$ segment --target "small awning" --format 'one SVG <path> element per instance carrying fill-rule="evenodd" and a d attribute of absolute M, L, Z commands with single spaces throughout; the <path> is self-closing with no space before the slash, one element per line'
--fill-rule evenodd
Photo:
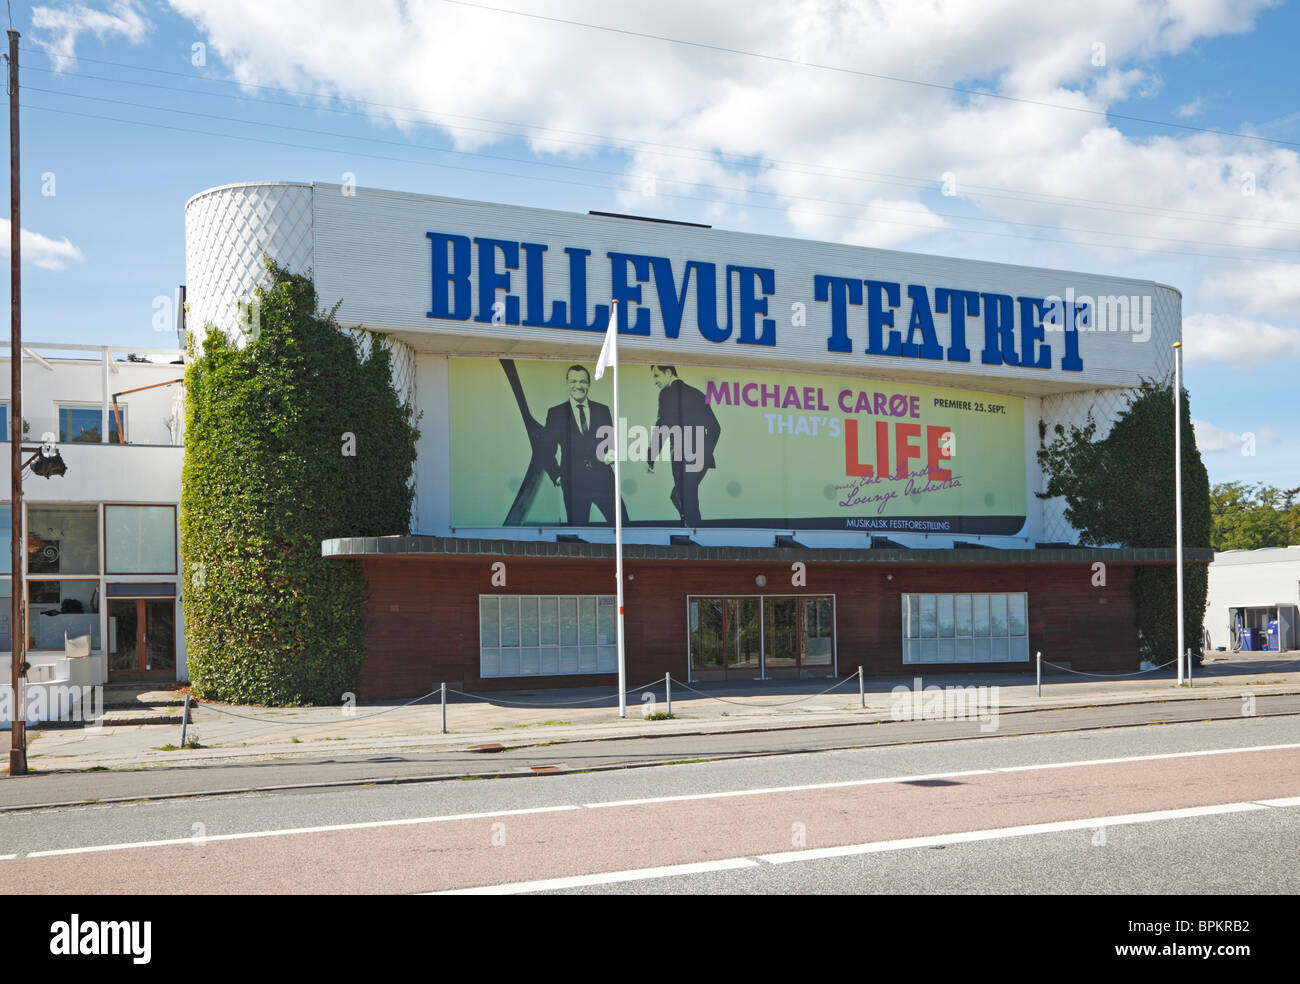
<path fill-rule="evenodd" d="M 624 559 L 636 561 L 785 562 L 925 564 L 972 563 L 976 564 L 1121 563 L 1150 565 L 1173 564 L 1177 553 L 1174 547 L 1142 548 L 1073 547 L 1040 549 L 959 548 L 951 549 L 854 548 L 707 546 L 692 544 L 653 545 L 624 543 Z M 470 538 L 416 535 L 341 538 L 322 541 L 323 558 L 421 557 L 501 557 L 579 560 L 614 560 L 614 543 L 557 542 L 553 539 L 522 540 Z M 1211 548 L 1183 548 L 1185 563 L 1209 563 L 1215 554 Z"/>

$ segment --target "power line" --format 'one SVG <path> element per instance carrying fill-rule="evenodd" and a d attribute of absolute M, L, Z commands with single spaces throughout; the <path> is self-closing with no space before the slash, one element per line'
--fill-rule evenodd
<path fill-rule="evenodd" d="M 237 134 L 221 133 L 167 124 L 110 117 L 24 103 L 25 108 L 35 111 L 213 137 L 408 164 L 449 170 L 552 183 L 617 192 L 628 190 L 612 186 L 547 176 L 488 170 L 476 167 L 460 166 L 335 147 L 322 147 Z M 967 234 L 1015 239 L 1031 242 L 1052 242 L 1076 247 L 1086 246 L 1098 249 L 1121 249 L 1141 253 L 1238 261 L 1252 258 L 1247 256 L 1136 247 L 1117 243 L 1101 243 L 1005 233 L 988 230 L 961 229 L 956 231 Z M 791 214 L 801 214 L 827 218 L 862 219 L 861 214 L 849 215 L 750 203 L 743 205 L 721 199 L 664 192 L 659 192 L 663 197 Z M 932 233 L 939 231 L 933 224 L 910 223 L 886 219 L 874 219 L 877 223 L 924 229 Z M 1285 265 L 1300 265 L 1296 262 L 1269 257 L 1269 261 Z"/>
<path fill-rule="evenodd" d="M 335 139 L 354 140 L 430 151 L 434 153 L 503 161 L 533 167 L 546 167 L 619 178 L 624 178 L 623 172 L 581 165 L 529 160 L 509 156 L 444 148 L 398 140 L 330 131 L 266 121 L 247 119 L 86 94 L 65 92 L 27 85 L 26 90 L 64 98 L 81 99 L 225 122 L 287 130 Z M 1058 229 L 1069 232 L 1219 248 L 1249 249 L 1300 254 L 1300 249 L 1277 246 L 1257 246 L 1131 233 L 947 213 L 875 204 L 868 206 L 876 211 L 886 211 L 923 217 L 932 216 L 960 221 L 980 222 L 1039 229 Z M 818 204 L 861 208 L 866 203 L 791 194 L 781 192 L 664 177 L 664 182 L 698 188 L 752 194 Z"/>
<path fill-rule="evenodd" d="M 1251 225 L 1300 231 L 1297 224 L 1146 204 L 1117 202 L 1002 187 L 962 183 L 962 197 L 1004 199 L 1035 204 L 1128 214 L 1183 217 L 1208 224 Z M 654 151 L 662 156 L 746 166 L 753 159 L 742 155 L 698 147 L 607 136 L 594 133 L 450 113 L 441 110 L 347 98 L 350 103 L 385 110 L 399 110 L 431 116 L 470 120 L 552 134 L 588 135 L 600 143 L 566 140 L 548 136 L 548 141 L 598 149 L 626 144 L 694 152 L 689 156 Z M 933 188 L 936 182 L 930 179 L 768 158 L 762 165 L 769 170 L 782 170 L 791 173 L 921 189 Z M 80 58 L 84 61 L 213 84 L 240 86 L 275 93 L 318 100 L 322 98 L 320 93 L 221 79 L 100 59 Z M 137 80 L 85 75 L 78 77 L 249 102 L 262 102 L 250 97 L 227 93 L 199 92 L 187 87 L 152 84 Z M 394 122 L 505 136 L 531 136 L 448 123 L 443 120 L 413 119 L 385 115 Z M 314 110 L 346 115 L 369 117 L 369 113 L 317 105 Z M 62 72 L 34 67 L 30 69 L 64 77 Z M 266 100 L 269 104 L 293 108 L 293 104 Z M 807 171 L 790 171 L 790 167 L 807 167 Z M 40 54 L 39 49 L 24 49 Z"/>
<path fill-rule="evenodd" d="M 449 4 L 611 33 L 753 58 L 790 65 L 821 70 L 951 92 L 963 95 L 987 98 L 1051 109 L 1170 128 L 1257 141 L 1283 146 L 1300 148 L 1300 142 L 1281 140 L 1233 131 L 1228 131 L 1163 120 L 1158 120 L 995 93 L 953 85 L 913 79 L 818 63 L 805 62 L 798 59 L 741 49 L 715 44 L 619 28 L 471 2 L 467 0 L 442 0 Z"/>

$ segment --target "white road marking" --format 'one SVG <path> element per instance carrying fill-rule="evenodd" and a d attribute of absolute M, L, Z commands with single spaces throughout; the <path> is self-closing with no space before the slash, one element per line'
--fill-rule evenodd
<path fill-rule="evenodd" d="M 440 895 L 488 895 L 511 894 L 548 891 L 649 879 L 675 877 L 704 873 L 759 867 L 758 862 L 747 858 L 733 858 L 724 860 L 693 863 L 519 882 L 499 885 L 450 890 L 421 894 Z"/>
<path fill-rule="evenodd" d="M 1238 803 L 1121 815 L 972 831 L 736 858 L 715 861 L 493 885 L 428 893 L 443 895 L 492 895 L 552 891 L 649 879 L 679 877 L 696 874 L 758 867 L 758 863 L 783 864 L 1029 836 L 1100 827 L 1139 824 L 1197 817 L 1252 812 L 1275 806 L 1300 806 L 1300 797 L 1286 799 Z"/>
<path fill-rule="evenodd" d="M 500 811 L 390 820 L 213 835 L 194 836 L 162 840 L 124 843 L 28 852 L 26 858 L 36 858 L 90 853 L 260 838 L 382 828 L 535 814 L 580 810 L 576 804 Z"/>
<path fill-rule="evenodd" d="M 1070 768 L 1256 752 L 1300 749 L 1300 743 L 1232 748 L 1056 763 L 1050 763 L 936 773 L 873 778 L 869 779 L 635 799 L 451 815 L 245 832 L 133 842 L 28 852 L 24 857 L 35 858 L 184 845 L 188 844 L 371 829 L 558 812 L 740 797 L 948 779 L 1059 768 Z M 0 860 L 12 859 L 16 856 L 0 857 Z"/>
<path fill-rule="evenodd" d="M 1279 808 L 1283 808 L 1300 806 L 1300 796 L 1286 798 L 1262 800 L 1256 801 L 1260 804 L 1268 807 Z"/>
<path fill-rule="evenodd" d="M 1047 763 L 949 772 L 885 777 L 824 783 L 634 799 L 582 804 L 587 809 L 657 804 L 662 803 L 820 790 L 895 783 L 899 784 L 940 779 L 955 779 L 973 776 L 1142 762 L 1241 753 L 1300 749 L 1300 743 L 1232 748 L 1053 763 Z"/>
<path fill-rule="evenodd" d="M 5 855 L 0 855 L 0 861 L 7 860 L 11 860 L 15 859 L 19 856 L 15 854 L 9 854 Z"/>
<path fill-rule="evenodd" d="M 774 864 L 809 861 L 830 858 L 889 852 L 924 847 L 940 846 L 1054 833 L 1074 830 L 1147 823 L 1188 818 L 1257 811 L 1268 808 L 1257 801 L 1237 803 L 1062 821 L 928 836 L 780 853 L 756 856 L 761 860 Z"/>

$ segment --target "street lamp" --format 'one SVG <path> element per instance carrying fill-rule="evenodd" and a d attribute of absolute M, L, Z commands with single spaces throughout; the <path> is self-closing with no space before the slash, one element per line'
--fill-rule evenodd
<path fill-rule="evenodd" d="M 35 450 L 35 454 L 24 463 L 23 470 L 30 469 L 33 474 L 48 479 L 53 476 L 63 476 L 68 471 L 67 467 L 55 445 L 42 445 L 39 449 L 23 448 L 24 452 Z"/>

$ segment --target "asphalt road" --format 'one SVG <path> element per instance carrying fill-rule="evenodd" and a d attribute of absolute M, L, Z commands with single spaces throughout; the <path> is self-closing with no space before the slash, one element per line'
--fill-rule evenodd
<path fill-rule="evenodd" d="M 59 808 L 0 815 L 0 891 L 7 893 L 429 892 L 487 887 L 493 891 L 766 892 L 1295 892 L 1300 885 L 1300 717 L 1272 717 L 854 749 L 561 776 L 530 782 L 463 781 L 387 786 L 361 786 Z"/>
<path fill-rule="evenodd" d="M 464 776 L 531 777 L 544 773 L 623 769 L 702 760 L 801 754 L 808 751 L 836 750 L 975 738 L 987 740 L 1009 736 L 1212 720 L 1229 724 L 1241 720 L 1243 705 L 1240 695 L 1225 695 L 1220 698 L 1001 713 L 994 730 L 977 720 L 907 721 L 772 729 L 541 744 L 488 753 L 464 750 L 407 752 L 381 755 L 228 763 L 107 772 L 50 772 L 0 779 L 0 811 L 33 806 L 261 789 L 341 783 L 433 780 Z M 1253 707 L 1255 716 L 1300 715 L 1300 695 L 1258 696 Z"/>

